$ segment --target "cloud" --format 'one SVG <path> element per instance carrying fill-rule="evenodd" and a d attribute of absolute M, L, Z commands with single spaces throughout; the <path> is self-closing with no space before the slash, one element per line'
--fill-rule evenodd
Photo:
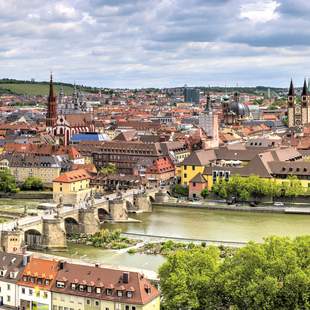
<path fill-rule="evenodd" d="M 285 86 L 291 76 L 301 79 L 310 72 L 308 61 L 310 54 L 310 3 L 306 0 L 221 0 L 52 0 L 48 1 L 34 0 L 21 1 L 13 0 L 8 1 L 0 0 L 0 38 L 2 47 L 0 51 L 0 68 L 3 77 L 44 80 L 48 78 L 49 70 L 53 70 L 57 80 L 107 87 L 147 87 L 151 86 L 164 87 L 187 84 L 192 85 L 209 85 L 230 84 L 249 85 L 264 84 Z"/>

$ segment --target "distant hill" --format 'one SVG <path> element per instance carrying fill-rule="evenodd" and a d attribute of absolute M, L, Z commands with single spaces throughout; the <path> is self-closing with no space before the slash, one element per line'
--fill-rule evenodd
<path fill-rule="evenodd" d="M 48 95 L 49 91 L 49 82 L 41 82 L 25 81 L 10 79 L 0 79 L 0 94 L 8 94 L 25 95 L 34 96 L 39 95 L 44 96 Z M 74 89 L 74 85 L 66 83 L 58 83 L 54 82 L 54 89 L 58 95 L 59 92 L 62 86 L 63 87 L 65 95 L 71 95 Z M 87 93 L 97 93 L 99 89 L 83 86 L 76 85 L 82 92 Z"/>

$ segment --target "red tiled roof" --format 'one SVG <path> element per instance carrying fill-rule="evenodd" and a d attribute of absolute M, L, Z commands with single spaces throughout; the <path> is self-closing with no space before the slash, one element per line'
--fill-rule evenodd
<path fill-rule="evenodd" d="M 91 177 L 88 172 L 84 169 L 78 169 L 80 170 L 75 170 L 63 173 L 58 177 L 53 180 L 53 182 L 58 182 L 67 183 L 76 182 L 78 181 L 90 179 Z"/>

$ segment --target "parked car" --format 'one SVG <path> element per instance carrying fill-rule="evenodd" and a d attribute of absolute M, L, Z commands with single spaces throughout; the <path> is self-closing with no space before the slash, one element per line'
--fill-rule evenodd
<path fill-rule="evenodd" d="M 274 202 L 274 206 L 284 206 L 284 203 L 282 202 Z"/>

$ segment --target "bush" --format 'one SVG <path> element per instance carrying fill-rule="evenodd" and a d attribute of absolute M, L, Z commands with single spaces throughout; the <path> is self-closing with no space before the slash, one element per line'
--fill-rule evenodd
<path fill-rule="evenodd" d="M 24 182 L 21 187 L 22 190 L 42 190 L 43 188 L 43 183 L 41 179 L 37 177 L 28 177 Z"/>
<path fill-rule="evenodd" d="M 185 196 L 187 197 L 189 193 L 189 189 L 186 187 L 179 184 L 177 184 L 172 188 L 172 192 L 178 196 Z"/>
<path fill-rule="evenodd" d="M 209 191 L 206 187 L 203 191 L 202 189 L 201 195 L 203 198 L 207 198 L 208 194 L 209 196 Z"/>
<path fill-rule="evenodd" d="M 0 191 L 5 192 L 15 193 L 19 190 L 16 184 L 16 182 L 14 176 L 13 177 L 8 169 L 4 169 L 6 170 L 0 171 Z"/>

